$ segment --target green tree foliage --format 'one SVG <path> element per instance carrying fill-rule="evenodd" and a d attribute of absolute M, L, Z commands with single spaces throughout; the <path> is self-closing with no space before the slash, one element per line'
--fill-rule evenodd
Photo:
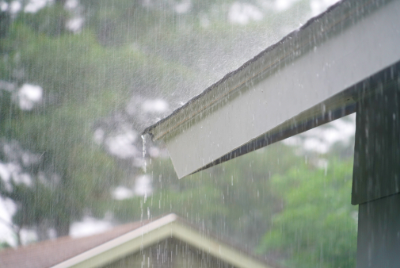
<path fill-rule="evenodd" d="M 289 169 L 287 173 L 274 175 L 271 180 L 272 191 L 278 196 L 282 198 L 282 211 L 273 217 L 271 230 L 266 233 L 259 247 L 259 252 L 275 252 L 282 255 L 285 260 L 285 265 L 291 267 L 355 267 L 357 224 L 356 218 L 357 207 L 350 204 L 352 169 L 352 161 L 331 160 L 326 168 L 316 168 L 305 164 Z"/>
<path fill-rule="evenodd" d="M 1 242 L 0 240 L 0 251 L 4 249 L 10 248 L 11 247 L 9 243 L 5 242 Z"/>
<path fill-rule="evenodd" d="M 63 5 L 59 4 L 55 4 L 54 6 L 50 7 L 44 8 L 33 14 L 32 13 L 20 14 L 20 19 L 24 20 L 26 24 L 35 30 L 35 32 L 45 34 L 49 36 L 56 37 L 66 32 L 65 25 L 70 16 L 70 14 L 64 9 Z"/>
<path fill-rule="evenodd" d="M 155 159 L 149 164 L 148 172 L 151 176 L 153 188 L 153 193 L 145 198 L 141 197 L 136 197 L 115 202 L 113 211 L 116 218 L 122 221 L 128 221 L 144 219 L 166 213 L 174 212 L 182 216 L 195 224 L 200 225 L 223 237 L 227 237 L 249 249 L 256 247 L 260 241 L 260 235 L 269 229 L 271 216 L 280 211 L 281 199 L 273 194 L 269 185 L 270 177 L 274 174 L 283 174 L 291 167 L 296 166 L 301 157 L 296 156 L 293 149 L 279 142 L 266 148 L 192 175 L 179 181 L 169 159 Z"/>
<path fill-rule="evenodd" d="M 15 201 L 18 206 L 18 210 L 13 220 L 16 225 L 36 228 L 45 224 L 49 228 L 55 228 L 59 236 L 68 234 L 71 221 L 81 218 L 84 212 L 95 211 L 100 215 L 105 213 L 96 205 L 110 198 L 110 187 L 127 178 L 126 170 L 120 168 L 123 163 L 117 161 L 93 141 L 93 134 L 96 124 L 114 112 L 122 109 L 135 92 L 152 87 L 152 82 L 145 77 L 151 74 L 155 79 L 170 76 L 184 76 L 188 73 L 176 64 L 168 64 L 155 57 L 148 56 L 134 48 L 125 46 L 117 50 L 103 46 L 89 28 L 79 35 L 73 35 L 60 26 L 64 24 L 66 13 L 58 4 L 45 8 L 34 14 L 19 14 L 7 30 L 7 38 L 0 39 L 0 49 L 4 53 L 0 65 L 0 79 L 14 86 L 14 90 L 1 90 L 1 109 L 0 133 L 3 138 L 1 142 L 2 146 L 16 141 L 22 149 L 19 161 L 24 172 L 30 175 L 32 182 L 28 185 L 0 181 L 0 194 Z M 43 99 L 32 109 L 20 109 L 17 89 L 26 83 L 38 85 L 43 89 Z M 23 152 L 28 152 L 36 156 L 34 163 L 23 164 Z M 155 66 L 149 66 L 148 61 L 154 62 Z M 7 156 L 3 155 L 2 160 L 7 162 Z"/>
<path fill-rule="evenodd" d="M 10 73 L 16 70 L 23 73 L 22 77 L 2 77 L 17 84 L 27 82 L 41 85 L 44 89 L 43 103 L 31 111 L 20 110 L 13 94 L 3 95 L 1 134 L 9 141 L 17 140 L 24 149 L 40 155 L 40 162 L 26 167 L 31 172 L 34 187 L 23 187 L 19 185 L 12 185 L 13 189 L 11 193 L 5 186 L 1 188 L 2 195 L 11 198 L 21 206 L 14 218 L 17 225 L 32 226 L 51 219 L 59 235 L 68 234 L 70 220 L 81 216 L 84 209 L 81 204 L 93 204 L 92 197 L 98 198 L 108 195 L 106 186 L 114 183 L 113 179 L 120 177 L 112 159 L 93 144 L 93 125 L 99 117 L 103 116 L 118 103 L 117 99 L 118 91 L 111 91 L 105 82 L 99 88 L 102 79 L 107 80 L 103 76 L 96 57 L 102 50 L 93 39 L 87 38 L 83 40 L 71 35 L 64 35 L 58 39 L 54 39 L 44 34 L 39 34 L 22 23 L 14 23 L 10 30 L 10 41 L 6 50 L 10 51 L 9 55 L 11 63 L 7 67 L 11 69 Z M 100 78 L 91 76 L 96 73 Z"/>

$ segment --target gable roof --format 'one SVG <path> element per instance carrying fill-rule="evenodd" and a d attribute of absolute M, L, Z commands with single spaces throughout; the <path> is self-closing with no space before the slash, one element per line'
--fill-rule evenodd
<path fill-rule="evenodd" d="M 370 0 L 342 0 L 320 15 L 310 20 L 303 26 L 268 48 L 236 70 L 230 73 L 167 117 L 144 130 L 143 134 L 149 134 L 155 140 L 163 140 L 166 145 L 179 178 L 247 153 L 354 112 L 358 97 L 371 91 L 368 86 L 369 81 L 383 81 L 397 72 L 400 61 L 400 51 L 398 47 L 400 36 L 397 28 L 392 25 L 400 25 L 400 2 L 391 0 L 374 1 Z M 378 73 L 384 71 L 383 75 Z"/>
<path fill-rule="evenodd" d="M 74 238 L 67 236 L 59 238 L 55 240 L 49 240 L 26 246 L 21 247 L 14 249 L 7 249 L 0 252 L 0 267 L 5 268 L 19 267 L 22 268 L 26 267 L 33 268 L 37 268 L 50 267 L 69 259 L 88 250 L 98 246 L 104 243 L 138 228 L 149 221 L 145 221 L 143 222 L 137 222 L 119 226 L 108 231 L 102 233 L 84 237 Z"/>
<path fill-rule="evenodd" d="M 52 267 L 56 268 L 69 267 L 98 267 L 112 262 L 139 251 L 141 248 L 145 248 L 165 239 L 174 238 L 190 245 L 228 263 L 237 267 L 267 268 L 277 267 L 277 265 L 270 262 L 251 255 L 251 254 L 225 241 L 224 242 L 208 234 L 206 235 L 197 228 L 189 224 L 174 214 L 170 214 L 155 220 L 139 222 L 123 225 L 100 234 L 79 238 L 64 237 L 51 241 L 45 241 L 29 246 L 13 249 L 4 250 L 0 252 L 0 267 L 33 267 Z"/>

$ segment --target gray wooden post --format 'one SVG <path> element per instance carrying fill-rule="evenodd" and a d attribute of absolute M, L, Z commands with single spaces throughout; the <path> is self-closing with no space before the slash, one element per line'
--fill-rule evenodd
<path fill-rule="evenodd" d="M 356 139 L 354 161 L 352 199 L 352 204 L 359 204 L 357 263 L 357 268 L 374 267 L 400 267 L 400 122 L 400 89 L 398 80 L 393 80 L 385 84 L 377 83 L 377 93 L 371 96 L 361 96 L 357 108 L 356 131 Z"/>

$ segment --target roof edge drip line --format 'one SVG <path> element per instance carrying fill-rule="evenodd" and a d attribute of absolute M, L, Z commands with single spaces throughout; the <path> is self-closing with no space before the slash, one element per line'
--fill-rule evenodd
<path fill-rule="evenodd" d="M 336 34 L 338 28 L 343 31 L 343 26 L 347 27 L 355 22 L 377 7 L 369 8 L 372 6 L 378 6 L 377 2 L 372 0 L 361 1 L 354 6 L 348 1 L 342 1 L 335 4 L 319 15 L 310 19 L 299 29 L 295 30 L 242 65 L 242 66 L 226 75 L 220 80 L 210 86 L 200 94 L 194 97 L 181 107 L 177 109 L 171 114 L 143 130 L 142 135 L 149 134 L 154 141 L 161 139 L 171 133 L 182 125 L 192 120 L 208 109 L 212 107 L 236 91 L 245 87 L 247 83 L 253 80 L 258 80 L 272 74 L 282 65 L 295 60 L 308 52 L 313 48 L 324 42 L 331 35 Z M 317 27 L 326 16 L 332 12 L 340 15 L 328 24 L 323 27 Z M 313 30 L 310 28 L 318 28 L 318 36 L 304 40 L 301 35 L 302 32 Z M 211 92 L 219 91 L 207 102 L 207 95 Z M 289 50 L 279 48 L 286 44 L 295 49 Z M 392 0 L 380 1 L 381 5 Z M 348 6 L 343 10 L 337 11 L 343 8 L 344 3 Z M 186 111 L 189 106 L 191 106 L 190 112 Z M 156 128 L 161 128 L 161 131 L 155 131 Z M 174 117 L 173 123 L 168 121 Z M 265 67 L 264 61 L 269 63 Z"/>

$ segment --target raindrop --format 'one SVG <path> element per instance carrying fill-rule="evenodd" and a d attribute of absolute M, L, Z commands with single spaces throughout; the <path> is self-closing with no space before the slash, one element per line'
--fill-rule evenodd
<path fill-rule="evenodd" d="M 147 172 L 147 168 L 146 153 L 146 139 L 145 135 L 141 135 L 142 141 L 142 157 L 144 161 L 144 163 L 143 170 L 145 174 Z"/>

